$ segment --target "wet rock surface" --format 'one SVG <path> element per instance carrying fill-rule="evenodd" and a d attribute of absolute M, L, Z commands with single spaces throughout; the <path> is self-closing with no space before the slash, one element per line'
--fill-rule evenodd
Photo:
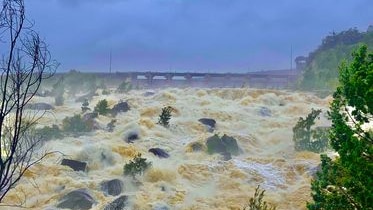
<path fill-rule="evenodd" d="M 128 196 L 124 195 L 122 196 L 121 196 L 116 199 L 107 205 L 104 209 L 105 210 L 124 210 L 127 205 L 128 207 L 129 202 L 128 200 Z"/>
<path fill-rule="evenodd" d="M 37 110 L 53 110 L 55 109 L 54 106 L 51 105 L 47 103 L 42 103 L 42 102 L 40 103 L 35 103 L 26 105 L 26 109 Z"/>
<path fill-rule="evenodd" d="M 87 189 L 79 189 L 71 192 L 63 196 L 60 200 L 58 205 L 56 206 L 59 208 L 65 209 L 80 210 L 86 210 L 91 209 L 94 204 L 96 203 L 92 196 L 89 194 Z"/>
<path fill-rule="evenodd" d="M 150 152 L 154 154 L 154 155 L 159 157 L 160 158 L 168 158 L 169 156 L 169 154 L 167 152 L 160 148 L 152 148 L 147 151 Z"/>
<path fill-rule="evenodd" d="M 211 132 L 215 129 L 216 123 L 216 121 L 214 119 L 210 118 L 202 118 L 198 120 L 198 121 L 206 126 L 209 132 Z"/>
<path fill-rule="evenodd" d="M 105 181 L 100 184 L 101 186 L 101 190 L 107 195 L 115 196 L 121 194 L 123 190 L 123 182 L 121 180 L 117 179 L 112 179 L 114 180 L 106 181 Z"/>
<path fill-rule="evenodd" d="M 75 160 L 67 159 L 63 159 L 61 163 L 61 165 L 67 166 L 71 168 L 75 171 L 86 171 L 87 165 L 87 163 L 85 162 L 83 162 Z"/>

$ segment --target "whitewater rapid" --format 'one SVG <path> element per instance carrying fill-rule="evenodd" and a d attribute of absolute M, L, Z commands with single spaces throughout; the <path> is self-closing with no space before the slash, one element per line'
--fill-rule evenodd
<path fill-rule="evenodd" d="M 94 97 L 90 104 L 91 109 L 100 99 L 107 99 L 111 107 L 120 100 L 129 102 L 131 110 L 116 116 L 116 126 L 113 133 L 103 130 L 98 130 L 79 137 L 69 137 L 47 141 L 40 151 L 58 151 L 30 169 L 16 187 L 9 193 L 4 202 L 8 204 L 16 204 L 26 196 L 25 206 L 35 209 L 53 209 L 62 195 L 76 189 L 87 188 L 97 203 L 92 209 L 101 209 L 116 198 L 112 196 L 105 196 L 100 189 L 100 182 L 117 178 L 124 181 L 124 195 L 128 195 L 130 199 L 131 209 L 146 210 L 153 209 L 157 206 L 167 206 L 171 209 L 195 210 L 202 209 L 242 209 L 254 192 L 257 184 L 266 190 L 265 200 L 277 205 L 278 209 L 305 209 L 306 201 L 310 200 L 310 171 L 319 164 L 319 155 L 311 152 L 295 152 L 292 140 L 292 128 L 300 117 L 306 116 L 312 108 L 327 111 L 330 98 L 321 99 L 312 94 L 290 91 L 249 89 L 200 89 L 196 88 L 180 89 L 170 89 L 154 90 L 154 95 L 145 94 L 146 90 L 134 90 L 124 94 L 101 95 Z M 221 135 L 226 134 L 233 137 L 237 140 L 242 153 L 225 162 L 220 154 L 209 155 L 206 151 L 193 152 L 189 144 L 195 142 L 205 143 L 206 139 L 215 133 Z M 152 168 L 140 177 L 141 185 L 134 185 L 129 177 L 123 177 L 123 166 L 139 152 L 152 163 Z M 64 105 L 45 115 L 40 121 L 40 125 L 61 124 L 64 117 L 81 113 L 81 105 L 71 98 L 66 100 Z M 59 164 L 63 157 L 88 162 L 88 172 L 75 172 L 70 168 Z M 175 109 L 168 129 L 156 123 L 161 109 L 166 106 L 171 106 Z M 201 118 L 212 118 L 216 120 L 216 129 L 212 134 L 197 120 Z M 162 148 L 170 154 L 169 158 L 162 160 L 147 151 L 154 147 Z M 140 138 L 131 144 L 124 142 L 124 136 L 131 132 L 138 132 Z M 97 120 L 100 125 L 105 128 L 111 117 L 99 116 Z M 53 103 L 53 98 L 35 97 L 33 101 Z M 322 114 L 317 126 L 329 126 L 328 120 Z M 263 107 L 270 111 L 268 116 L 261 113 Z M 102 155 L 108 158 L 102 162 Z M 1 210 L 9 207 L 0 207 Z"/>

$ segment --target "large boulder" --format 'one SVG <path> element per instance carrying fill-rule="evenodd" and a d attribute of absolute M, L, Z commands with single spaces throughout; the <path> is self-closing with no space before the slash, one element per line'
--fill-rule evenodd
<path fill-rule="evenodd" d="M 235 138 L 228 136 L 224 134 L 221 138 L 222 143 L 225 145 L 227 152 L 231 153 L 233 155 L 238 155 L 239 153 L 239 147 L 237 143 L 237 140 Z"/>
<path fill-rule="evenodd" d="M 117 114 L 122 112 L 126 112 L 130 110 L 130 108 L 127 102 L 119 102 L 118 104 L 114 105 L 114 106 L 111 110 L 112 115 L 116 116 Z"/>
<path fill-rule="evenodd" d="M 169 156 L 169 154 L 167 152 L 160 148 L 152 148 L 147 151 L 150 152 L 154 154 L 154 155 L 159 157 L 160 158 L 168 158 Z"/>
<path fill-rule="evenodd" d="M 208 153 L 212 154 L 214 153 L 218 153 L 222 154 L 225 158 L 223 159 L 230 159 L 230 154 L 234 155 L 238 155 L 240 150 L 237 143 L 237 140 L 232 137 L 225 135 L 224 135 L 220 138 L 217 134 L 213 136 L 209 137 L 206 142 L 207 149 Z"/>
<path fill-rule="evenodd" d="M 51 105 L 47 103 L 44 103 L 40 102 L 42 103 L 37 103 L 29 104 L 25 107 L 28 109 L 35 110 L 54 110 L 54 106 Z"/>
<path fill-rule="evenodd" d="M 124 210 L 127 205 L 129 204 L 128 200 L 128 196 L 122 195 L 124 196 L 121 196 L 116 199 L 112 202 L 107 205 L 104 209 L 105 210 Z"/>
<path fill-rule="evenodd" d="M 88 193 L 88 190 L 84 189 L 79 189 L 71 192 L 65 195 L 61 198 L 57 207 L 63 209 L 82 210 L 86 210 L 91 209 L 94 204 L 96 203 L 92 196 Z"/>
<path fill-rule="evenodd" d="M 87 163 L 85 162 L 83 162 L 75 160 L 67 159 L 63 159 L 61 163 L 61 165 L 69 166 L 71 168 L 75 171 L 86 171 L 87 165 Z"/>
<path fill-rule="evenodd" d="M 211 132 L 215 129 L 216 121 L 214 119 L 208 118 L 202 118 L 198 120 L 200 122 L 206 126 L 209 132 Z"/>
<path fill-rule="evenodd" d="M 117 196 L 118 195 L 122 193 L 123 189 L 123 182 L 121 180 L 117 179 L 112 179 L 114 180 L 106 181 L 105 181 L 100 184 L 101 186 L 101 190 L 107 195 Z"/>

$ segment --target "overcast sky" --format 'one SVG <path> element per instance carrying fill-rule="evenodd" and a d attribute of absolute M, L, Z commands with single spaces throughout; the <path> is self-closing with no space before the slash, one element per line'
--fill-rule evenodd
<path fill-rule="evenodd" d="M 28 17 L 35 21 L 37 31 L 46 39 L 53 57 L 61 63 L 59 71 L 74 69 L 82 71 L 108 71 L 110 50 L 112 53 L 112 71 L 161 71 L 244 72 L 258 70 L 290 68 L 291 45 L 293 49 L 293 56 L 306 55 L 320 44 L 322 38 L 333 31 L 337 32 L 353 27 L 365 31 L 369 25 L 373 23 L 373 0 L 256 0 L 25 0 Z"/>

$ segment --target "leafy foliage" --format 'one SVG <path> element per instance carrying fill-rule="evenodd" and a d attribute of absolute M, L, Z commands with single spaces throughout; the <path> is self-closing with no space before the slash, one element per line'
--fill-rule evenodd
<path fill-rule="evenodd" d="M 102 99 L 104 100 L 100 100 L 94 108 L 95 109 L 93 110 L 101 115 L 105 115 L 109 113 L 110 109 L 108 107 L 108 103 L 106 99 Z"/>
<path fill-rule="evenodd" d="M 132 89 L 132 85 L 130 81 L 126 80 L 119 84 L 118 89 L 117 87 L 117 92 L 120 93 L 124 93 L 128 92 Z"/>
<path fill-rule="evenodd" d="M 140 153 L 135 158 L 128 163 L 124 165 L 124 175 L 129 175 L 133 177 L 134 179 L 136 176 L 137 175 L 142 175 L 147 169 L 151 167 L 152 163 L 146 161 L 146 158 L 142 158 Z"/>
<path fill-rule="evenodd" d="M 363 43 L 373 48 L 373 31 L 360 32 L 355 28 L 337 33 L 334 32 L 324 38 L 320 46 L 308 55 L 306 68 L 303 73 L 303 77 L 300 82 L 300 88 L 308 90 L 334 90 L 338 84 L 338 67 L 341 62 L 346 59 L 350 61 L 352 58 L 351 53 L 362 43 Z"/>
<path fill-rule="evenodd" d="M 91 126 L 81 118 L 81 115 L 75 115 L 72 117 L 67 117 L 63 119 L 62 123 L 63 131 L 72 133 L 87 132 L 91 131 L 92 130 L 92 126 Z"/>
<path fill-rule="evenodd" d="M 50 127 L 51 126 L 46 126 L 40 129 L 35 129 L 35 132 L 36 136 L 40 137 L 41 140 L 46 141 L 53 139 L 61 139 L 63 136 L 62 132 L 58 126 L 57 125 L 53 125 Z"/>
<path fill-rule="evenodd" d="M 158 124 L 159 124 L 165 127 L 169 127 L 169 122 L 172 116 L 171 114 L 173 110 L 174 109 L 170 106 L 168 106 L 163 108 L 162 107 L 162 111 L 160 115 L 159 116 Z"/>
<path fill-rule="evenodd" d="M 325 155 L 321 155 L 321 170 L 318 174 L 317 179 L 312 181 L 312 192 L 313 202 L 308 203 L 307 207 L 312 210 L 321 209 L 343 209 L 352 210 L 373 209 L 373 138 L 371 132 L 363 129 L 362 126 L 367 123 L 371 123 L 373 112 L 373 53 L 368 51 L 366 46 L 361 46 L 353 55 L 353 61 L 348 65 L 344 63 L 340 66 L 339 86 L 333 95 L 334 99 L 330 108 L 329 115 L 332 121 L 332 126 L 330 138 L 333 149 L 340 155 L 334 161 Z"/>
<path fill-rule="evenodd" d="M 265 190 L 261 190 L 259 184 L 255 190 L 254 197 L 250 198 L 249 203 L 245 206 L 243 210 L 276 210 L 276 207 L 269 204 L 265 201 L 263 201 Z"/>
<path fill-rule="evenodd" d="M 82 106 L 81 108 L 83 113 L 87 111 L 88 111 L 92 110 L 88 107 L 89 105 L 88 99 L 84 99 L 84 103 L 83 101 Z"/>
<path fill-rule="evenodd" d="M 298 151 L 306 150 L 314 152 L 320 152 L 324 151 L 328 148 L 329 144 L 328 137 L 328 128 L 319 127 L 312 129 L 311 127 L 315 124 L 315 120 L 321 112 L 321 110 L 316 110 L 312 109 L 312 110 L 304 120 L 301 116 L 297 123 L 293 128 L 293 140 L 295 144 L 295 149 Z"/>

